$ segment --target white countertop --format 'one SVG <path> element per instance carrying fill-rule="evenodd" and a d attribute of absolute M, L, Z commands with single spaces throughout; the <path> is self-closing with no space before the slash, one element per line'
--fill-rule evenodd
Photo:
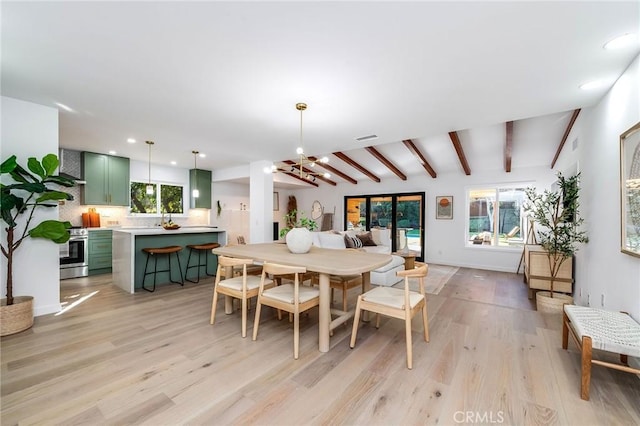
<path fill-rule="evenodd" d="M 198 227 L 183 227 L 173 230 L 166 230 L 161 227 L 154 227 L 124 228 L 126 227 L 118 228 L 111 228 L 113 232 L 118 232 L 127 233 L 133 235 L 173 235 L 182 234 L 205 233 L 216 233 L 225 232 L 225 230 L 216 227 L 200 226 Z"/>

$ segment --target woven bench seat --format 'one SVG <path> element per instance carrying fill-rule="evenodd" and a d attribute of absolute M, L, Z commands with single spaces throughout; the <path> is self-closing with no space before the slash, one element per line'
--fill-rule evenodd
<path fill-rule="evenodd" d="M 589 396 L 591 369 L 591 364 L 595 364 L 640 375 L 640 370 L 628 366 L 628 356 L 640 357 L 640 325 L 632 318 L 628 314 L 587 307 L 572 305 L 565 305 L 563 312 L 563 326 L 562 347 L 567 350 L 568 345 L 568 335 L 571 334 L 577 346 L 582 350 L 582 373 L 581 398 L 588 401 Z M 592 359 L 592 349 L 616 353 L 620 355 L 621 364 L 618 364 Z"/>

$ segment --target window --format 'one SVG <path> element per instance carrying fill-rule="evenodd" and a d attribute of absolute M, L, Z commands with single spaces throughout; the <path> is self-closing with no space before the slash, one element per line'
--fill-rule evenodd
<path fill-rule="evenodd" d="M 467 189 L 467 230 L 466 234 L 468 245 L 484 247 L 506 246 L 523 246 L 523 237 L 526 226 L 523 211 L 523 205 L 526 198 L 525 189 L 532 184 L 525 183 L 507 186 L 498 186 Z"/>
<path fill-rule="evenodd" d="M 152 214 L 156 215 L 160 212 L 181 214 L 184 213 L 183 200 L 183 187 L 177 185 L 157 184 L 152 184 L 153 190 L 152 194 L 147 194 L 146 189 L 149 183 L 135 182 L 131 182 L 130 188 L 131 192 L 130 199 L 131 213 L 136 214 Z"/>

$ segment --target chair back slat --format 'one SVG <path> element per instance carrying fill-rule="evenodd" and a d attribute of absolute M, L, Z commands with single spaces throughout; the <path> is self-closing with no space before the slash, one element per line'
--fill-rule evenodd
<path fill-rule="evenodd" d="M 301 266 L 295 266 L 285 265 L 273 263 L 269 263 L 265 262 L 263 266 L 263 271 L 266 271 L 266 273 L 277 275 L 281 275 L 306 273 L 306 268 Z"/>
<path fill-rule="evenodd" d="M 225 267 L 232 266 L 238 266 L 250 264 L 253 264 L 254 260 L 253 259 L 243 258 L 236 258 L 225 256 L 220 255 L 219 257 L 218 255 L 218 262 L 221 266 Z"/>

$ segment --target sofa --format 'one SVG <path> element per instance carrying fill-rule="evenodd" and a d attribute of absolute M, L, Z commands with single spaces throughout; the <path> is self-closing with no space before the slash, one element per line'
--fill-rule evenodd
<path fill-rule="evenodd" d="M 397 271 L 404 269 L 404 260 L 401 256 L 392 255 L 392 259 L 388 264 L 370 272 L 370 282 L 375 285 L 382 286 L 391 286 L 402 280 L 396 274 Z M 346 237 L 351 238 L 356 237 L 360 234 L 353 231 L 344 231 L 340 232 L 332 231 L 326 231 L 322 232 L 312 232 L 313 238 L 313 245 L 319 247 L 333 249 L 347 249 Z M 371 239 L 375 245 L 365 245 L 357 248 L 370 253 L 391 254 L 391 229 L 371 229 Z"/>

